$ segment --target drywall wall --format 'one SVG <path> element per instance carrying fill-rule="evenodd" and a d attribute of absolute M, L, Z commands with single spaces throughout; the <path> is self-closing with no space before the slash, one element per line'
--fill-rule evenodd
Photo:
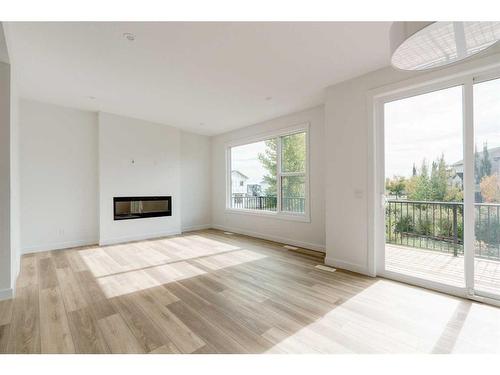
<path fill-rule="evenodd" d="M 213 181 L 212 200 L 212 223 L 214 227 L 240 233 L 296 245 L 318 250 L 324 250 L 325 242 L 325 234 L 324 219 L 325 215 L 324 206 L 325 199 L 324 190 L 324 109 L 322 105 L 314 108 L 285 116 L 220 135 L 212 137 L 212 177 Z M 225 156 L 227 143 L 233 141 L 259 135 L 296 125 L 309 123 L 310 163 L 310 195 L 311 199 L 310 222 L 291 221 L 273 217 L 268 217 L 225 211 L 226 200 L 225 196 L 226 186 L 226 163 Z"/>
<path fill-rule="evenodd" d="M 11 197 L 10 218 L 11 240 L 11 283 L 13 290 L 15 287 L 15 283 L 20 270 L 21 247 L 20 240 L 20 177 L 19 154 L 19 93 L 18 95 L 16 72 L 15 66 L 11 65 L 11 88 L 10 111 L 11 118 L 10 123 L 10 166 L 11 172 L 10 187 Z"/>
<path fill-rule="evenodd" d="M 108 244 L 164 236 L 181 232 L 180 191 L 180 143 L 181 139 L 180 130 L 167 126 L 106 113 L 99 113 L 99 202 L 100 206 L 99 217 L 100 233 L 99 244 Z M 113 197 L 124 196 L 149 196 L 151 195 L 163 195 L 172 196 L 172 217 L 161 217 L 145 218 L 138 220 L 125 220 L 113 221 Z"/>
<path fill-rule="evenodd" d="M 95 113 L 66 108 L 27 100 L 21 100 L 19 109 L 20 125 L 20 195 L 21 247 L 23 253 L 71 247 L 97 242 L 98 236 L 97 147 L 97 117 Z"/>
<path fill-rule="evenodd" d="M 325 105 L 325 140 L 326 147 L 325 160 L 326 182 L 326 263 L 333 266 L 371 275 L 374 275 L 374 245 L 372 241 L 373 231 L 373 207 L 375 200 L 373 137 L 373 121 L 371 114 L 369 95 L 370 91 L 397 84 L 407 87 L 438 79 L 444 76 L 452 76 L 468 69 L 486 66 L 499 61 L 499 55 L 494 54 L 482 58 L 469 60 L 464 63 L 426 73 L 408 72 L 398 71 L 389 67 L 328 87 Z"/>
<path fill-rule="evenodd" d="M 11 238 L 10 215 L 10 202 L 11 198 L 10 191 L 10 108 L 10 65 L 0 61 L 0 299 L 8 298 L 12 296 L 11 263 Z"/>
<path fill-rule="evenodd" d="M 181 132 L 181 166 L 180 170 L 181 180 L 181 223 L 182 231 L 186 231 L 209 228 L 211 225 L 211 195 L 212 187 L 211 164 L 211 142 L 210 137 L 185 132 Z"/>

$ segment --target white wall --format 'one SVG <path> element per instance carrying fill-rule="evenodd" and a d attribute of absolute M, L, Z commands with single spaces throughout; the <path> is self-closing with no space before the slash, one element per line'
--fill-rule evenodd
<path fill-rule="evenodd" d="M 211 198 L 212 186 L 211 163 L 211 142 L 210 137 L 185 132 L 181 132 L 181 223 L 182 231 L 186 231 L 207 228 L 211 227 Z"/>
<path fill-rule="evenodd" d="M 10 112 L 11 116 L 10 129 L 10 157 L 11 179 L 10 183 L 11 199 L 10 215 L 11 241 L 11 284 L 13 289 L 15 289 L 15 283 L 20 270 L 21 245 L 20 242 L 20 186 L 19 133 L 19 98 L 17 86 L 16 71 L 15 66 L 11 66 L 11 87 Z"/>
<path fill-rule="evenodd" d="M 399 71 L 389 67 L 328 87 L 325 105 L 325 121 L 326 131 L 324 140 L 327 146 L 326 151 L 326 264 L 366 274 L 373 274 L 374 266 L 372 235 L 373 235 L 373 207 L 375 198 L 373 139 L 373 120 L 369 106 L 369 92 L 378 88 L 392 89 L 395 84 L 407 87 L 458 73 L 473 68 L 498 63 L 500 55 L 493 55 L 478 59 L 472 59 L 464 63 L 426 73 L 407 72 Z"/>
<path fill-rule="evenodd" d="M 99 113 L 99 175 L 100 207 L 99 219 L 100 225 L 100 244 L 108 244 L 140 239 L 157 237 L 181 232 L 180 175 L 179 171 L 180 161 L 180 150 L 181 132 L 177 129 L 167 126 L 129 118 L 106 113 Z M 113 197 L 122 196 L 147 196 L 150 195 L 165 195 L 172 196 L 172 216 L 117 221 L 113 221 Z"/>
<path fill-rule="evenodd" d="M 11 297 L 12 292 L 11 285 L 12 284 L 11 277 L 11 239 L 10 216 L 10 183 L 11 179 L 10 174 L 10 78 L 10 65 L 0 61 L 0 299 Z"/>
<path fill-rule="evenodd" d="M 97 179 L 97 117 L 95 113 L 77 110 L 26 100 L 20 100 L 20 193 L 21 245 L 23 253 L 70 247 L 91 243 L 96 243 L 98 236 L 97 210 L 98 206 Z"/>
<path fill-rule="evenodd" d="M 299 112 L 216 136 L 212 138 L 212 175 L 213 181 L 212 202 L 212 223 L 214 227 L 231 231 L 319 250 L 324 250 L 325 244 L 325 216 L 324 205 L 325 201 L 324 188 L 324 109 L 322 105 L 305 111 Z M 225 212 L 226 172 L 225 149 L 228 142 L 255 136 L 260 134 L 285 128 L 305 123 L 310 123 L 310 178 L 311 222 L 301 222 L 246 214 Z"/>

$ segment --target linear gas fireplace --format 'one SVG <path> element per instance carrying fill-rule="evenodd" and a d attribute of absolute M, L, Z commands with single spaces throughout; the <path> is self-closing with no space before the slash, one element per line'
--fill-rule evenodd
<path fill-rule="evenodd" d="M 120 220 L 135 219 L 153 217 L 171 216 L 171 196 L 149 196 L 143 197 L 113 197 L 114 209 L 114 220 Z"/>

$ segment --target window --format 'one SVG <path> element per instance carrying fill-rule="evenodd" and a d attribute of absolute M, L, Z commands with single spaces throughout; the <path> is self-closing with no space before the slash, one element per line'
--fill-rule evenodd
<path fill-rule="evenodd" d="M 288 131 L 256 141 L 232 146 L 228 148 L 228 209 L 246 212 L 250 211 L 289 217 L 305 218 L 307 213 L 307 194 L 308 190 L 307 157 L 308 153 L 307 146 L 307 129 L 301 128 Z"/>

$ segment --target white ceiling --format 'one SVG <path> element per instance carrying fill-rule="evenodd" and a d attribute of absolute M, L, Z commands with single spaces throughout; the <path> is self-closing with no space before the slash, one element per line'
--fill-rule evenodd
<path fill-rule="evenodd" d="M 81 109 L 110 112 L 165 124 L 205 134 L 215 134 L 252 124 L 323 103 L 324 89 L 331 84 L 381 68 L 389 64 L 388 22 L 262 23 L 181 23 L 73 22 L 63 23 L 49 22 L 45 23 L 8 23 L 6 34 L 9 40 L 11 62 L 16 66 L 20 94 L 24 97 Z M 122 36 L 127 32 L 135 34 L 135 41 L 130 42 Z"/>

